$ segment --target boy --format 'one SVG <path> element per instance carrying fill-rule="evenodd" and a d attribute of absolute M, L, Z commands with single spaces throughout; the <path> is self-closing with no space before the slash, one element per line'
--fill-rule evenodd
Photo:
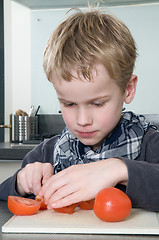
<path fill-rule="evenodd" d="M 138 116 L 131 112 L 123 112 L 123 103 L 129 104 L 133 99 L 135 94 L 137 81 L 137 76 L 132 74 L 136 58 L 136 47 L 130 32 L 126 26 L 117 19 L 109 15 L 94 11 L 83 13 L 79 11 L 71 16 L 59 25 L 50 38 L 44 54 L 44 69 L 48 79 L 51 81 L 56 91 L 60 104 L 63 117 L 67 127 L 63 130 L 62 134 L 42 143 L 29 153 L 24 159 L 21 169 L 12 177 L 6 180 L 0 187 L 0 193 L 1 199 L 7 200 L 8 195 L 19 195 L 27 197 L 32 197 L 38 194 L 44 197 L 49 209 L 66 206 L 76 202 L 93 199 L 102 188 L 115 186 L 126 192 L 130 198 L 134 207 L 142 208 L 154 211 L 159 211 L 159 189 L 158 185 L 159 179 L 159 135 L 155 128 L 149 122 L 148 124 L 143 116 Z"/>

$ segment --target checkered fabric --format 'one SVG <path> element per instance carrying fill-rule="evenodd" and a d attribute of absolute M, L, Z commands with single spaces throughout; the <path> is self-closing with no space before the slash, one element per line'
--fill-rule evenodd
<path fill-rule="evenodd" d="M 120 121 L 109 137 L 105 139 L 99 148 L 95 151 L 92 150 L 90 146 L 86 146 L 82 143 L 69 131 L 67 126 L 63 131 L 58 140 L 55 146 L 53 160 L 54 158 L 54 169 L 55 173 L 64 169 L 72 165 L 87 163 L 93 162 L 105 159 L 116 157 L 126 157 L 129 159 L 134 159 L 138 157 L 141 151 L 141 145 L 143 137 L 149 127 L 154 127 L 146 119 L 143 115 L 136 115 L 132 112 L 123 112 Z"/>

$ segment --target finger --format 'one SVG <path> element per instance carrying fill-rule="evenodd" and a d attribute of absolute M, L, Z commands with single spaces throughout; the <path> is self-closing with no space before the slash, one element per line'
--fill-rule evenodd
<path fill-rule="evenodd" d="M 78 192 L 75 192 L 63 198 L 58 200 L 59 201 L 52 202 L 50 201 L 47 207 L 48 207 L 49 211 L 50 210 L 54 208 L 59 208 L 63 207 L 68 206 L 74 203 L 79 203 L 77 202 L 81 201 L 79 197 L 79 196 Z"/>
<path fill-rule="evenodd" d="M 49 200 L 54 194 L 58 192 L 58 190 L 70 184 L 70 186 L 74 186 L 75 187 L 76 185 L 74 181 L 74 180 L 76 177 L 76 175 L 74 171 L 72 171 L 73 169 L 74 168 L 70 167 L 64 170 L 63 170 L 50 178 L 42 188 L 43 195 L 46 203 L 48 204 Z M 69 194 L 70 194 L 70 192 L 66 193 Z M 66 195 L 65 193 L 64 197 Z"/>
<path fill-rule="evenodd" d="M 64 179 L 61 179 L 57 181 L 54 181 L 54 179 L 52 176 L 48 181 L 51 183 L 47 184 L 47 187 L 45 186 L 46 184 L 42 187 L 42 190 L 45 201 L 47 204 L 49 201 L 49 200 L 55 193 L 56 192 L 66 184 L 67 184 Z M 52 181 L 49 180 L 51 179 Z"/>
<path fill-rule="evenodd" d="M 34 195 L 37 195 L 39 192 L 41 188 L 41 179 L 42 179 L 38 174 L 37 178 L 36 176 L 32 178 L 32 193 L 34 193 Z"/>
<path fill-rule="evenodd" d="M 47 183 L 51 176 L 52 178 L 54 170 L 54 169 L 52 165 L 50 163 L 46 163 L 43 165 L 42 176 L 42 185 L 38 193 L 38 195 L 43 196 L 44 196 L 44 192 L 46 191 L 44 191 L 42 186 L 43 186 L 47 185 L 48 187 L 48 183 Z"/>
<path fill-rule="evenodd" d="M 69 183 L 67 184 L 62 186 L 54 192 L 48 200 L 48 203 L 52 203 L 60 200 L 61 199 L 65 198 L 67 196 L 79 191 L 79 190 L 76 184 Z"/>
<path fill-rule="evenodd" d="M 65 185 L 68 181 L 71 181 L 72 176 L 71 176 L 72 174 L 70 170 L 72 169 L 72 166 L 68 168 L 61 171 L 56 174 L 46 182 L 43 188 L 44 193 L 49 187 L 52 183 L 53 181 L 53 185 L 55 189 L 57 189 L 61 186 Z"/>
<path fill-rule="evenodd" d="M 28 186 L 25 181 L 24 183 L 20 185 L 21 189 L 23 189 L 24 192 L 28 194 L 31 194 L 32 192 L 32 190 L 28 188 Z"/>
<path fill-rule="evenodd" d="M 45 163 L 43 170 L 43 175 L 42 184 L 45 184 L 48 179 L 52 176 L 54 171 L 53 166 L 49 163 Z"/>
<path fill-rule="evenodd" d="M 66 170 L 62 170 L 63 171 L 59 172 L 55 175 L 53 175 L 53 171 L 51 175 L 50 173 L 51 176 L 47 179 L 47 182 L 46 180 L 43 188 L 44 191 L 48 188 L 51 183 L 52 185 L 52 181 L 54 181 L 54 183 L 62 178 L 63 178 L 66 173 L 66 171 L 68 169 L 64 169 Z M 53 167 L 52 168 L 53 170 Z M 54 178 L 51 178 L 52 177 Z"/>
<path fill-rule="evenodd" d="M 41 190 L 41 185 L 42 187 L 43 182 L 47 181 L 48 177 L 49 179 L 51 175 L 52 177 L 53 172 L 53 168 L 51 164 L 49 163 L 42 163 L 36 162 L 34 165 L 32 176 L 31 184 L 32 186 L 32 190 L 35 195 L 39 194 L 40 190 Z M 29 177 L 29 174 L 28 175 Z"/>
<path fill-rule="evenodd" d="M 26 179 L 28 187 L 32 193 L 36 194 L 35 195 L 39 192 L 41 188 L 42 172 L 42 164 L 37 162 L 33 164 L 31 169 L 30 167 L 29 169 L 29 166 L 26 170 Z"/>
<path fill-rule="evenodd" d="M 46 177 L 43 177 L 42 181 L 42 185 L 44 185 L 46 183 L 49 178 L 50 177 L 44 176 Z"/>
<path fill-rule="evenodd" d="M 17 192 L 22 196 L 24 196 L 27 192 L 28 194 L 30 193 L 30 189 L 28 187 L 26 183 L 25 174 L 23 171 L 24 170 L 22 170 L 18 172 L 17 177 Z"/>
<path fill-rule="evenodd" d="M 29 164 L 24 167 L 26 168 L 24 168 L 20 171 L 21 173 L 20 172 L 20 177 L 21 177 L 19 181 L 20 181 L 20 183 L 24 188 L 27 194 L 28 193 L 32 193 L 33 191 L 32 181 L 33 175 L 33 165 L 31 164 Z M 35 177 L 35 174 L 34 175 Z"/>
<path fill-rule="evenodd" d="M 26 166 L 23 171 L 24 171 L 25 179 L 26 185 L 31 193 L 35 194 L 35 195 L 39 192 L 41 188 L 42 172 L 42 163 L 36 162 L 35 163 L 26 165 Z"/>

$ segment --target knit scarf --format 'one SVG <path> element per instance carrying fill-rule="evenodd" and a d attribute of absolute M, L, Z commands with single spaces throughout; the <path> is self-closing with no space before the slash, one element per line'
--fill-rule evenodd
<path fill-rule="evenodd" d="M 136 115 L 132 112 L 123 112 L 121 118 L 121 119 L 116 127 L 112 132 L 107 139 L 105 139 L 99 148 L 95 151 L 92 150 L 90 146 L 87 146 L 82 143 L 69 131 L 67 127 L 63 130 L 55 146 L 54 151 L 53 160 L 54 158 L 54 169 L 55 173 L 64 169 L 72 165 L 87 163 L 93 162 L 105 159 L 119 157 L 125 157 L 129 159 L 136 159 L 140 155 L 141 149 L 141 145 L 144 134 L 145 134 L 150 126 L 153 126 L 148 122 L 147 122 L 145 117 L 141 115 Z"/>

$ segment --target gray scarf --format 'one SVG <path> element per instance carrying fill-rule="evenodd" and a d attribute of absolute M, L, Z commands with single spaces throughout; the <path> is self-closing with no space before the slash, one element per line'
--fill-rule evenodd
<path fill-rule="evenodd" d="M 67 126 L 63 131 L 58 140 L 55 146 L 53 158 L 54 160 L 54 169 L 55 173 L 64 169 L 72 165 L 87 163 L 97 161 L 114 157 L 125 157 L 129 159 L 136 159 L 139 155 L 141 151 L 141 146 L 143 137 L 149 127 L 153 127 L 150 123 L 146 121 L 145 117 L 141 115 L 136 115 L 131 112 L 123 112 L 122 116 L 120 121 L 109 137 L 105 140 L 103 142 L 99 148 L 95 152 L 90 147 L 83 144 L 69 131 Z"/>

